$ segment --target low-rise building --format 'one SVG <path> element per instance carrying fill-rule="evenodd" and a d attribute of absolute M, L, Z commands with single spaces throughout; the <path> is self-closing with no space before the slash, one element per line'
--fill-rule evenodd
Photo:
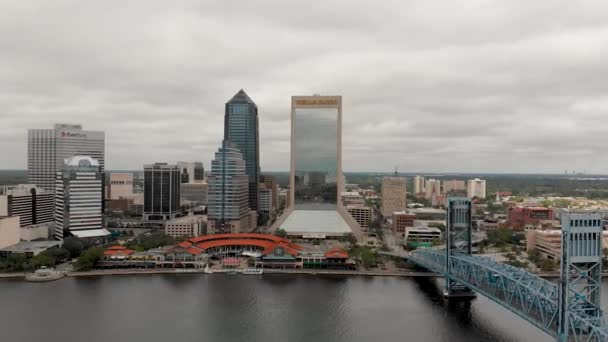
<path fill-rule="evenodd" d="M 541 221 L 554 220 L 554 208 L 549 208 L 533 206 L 512 206 L 507 209 L 507 226 L 512 229 L 517 230 L 522 230 L 528 228 L 535 228 Z"/>
<path fill-rule="evenodd" d="M 8 257 L 14 254 L 21 254 L 28 258 L 36 256 L 45 251 L 61 247 L 63 241 L 22 241 L 13 245 L 6 247 L 0 249 L 0 257 Z"/>
<path fill-rule="evenodd" d="M 411 248 L 426 247 L 431 247 L 435 243 L 441 242 L 442 237 L 442 233 L 438 228 L 422 227 L 410 227 L 406 228 L 405 239 L 407 246 Z"/>
<path fill-rule="evenodd" d="M 391 226 L 393 234 L 397 235 L 404 236 L 408 227 L 414 227 L 414 223 L 416 219 L 416 215 L 410 212 L 404 211 L 394 212 L 392 216 L 392 226 Z"/>
<path fill-rule="evenodd" d="M 445 220 L 446 218 L 446 209 L 428 208 L 424 207 L 426 208 L 420 208 L 412 209 L 411 212 L 417 216 L 415 217 L 419 220 Z"/>
<path fill-rule="evenodd" d="M 363 205 L 364 203 L 364 199 L 363 197 L 360 193 L 352 191 L 350 192 L 342 192 L 341 196 L 344 206 L 355 205 Z"/>
<path fill-rule="evenodd" d="M 11 246 L 18 243 L 20 240 L 20 220 L 19 216 L 10 216 L 6 217 L 0 217 L 0 248 Z"/>
<path fill-rule="evenodd" d="M 499 223 L 497 219 L 490 218 L 486 218 L 482 221 L 480 221 L 479 226 L 480 229 L 486 231 L 490 231 L 498 229 L 498 227 Z"/>
<path fill-rule="evenodd" d="M 346 208 L 349 213 L 362 229 L 368 229 L 368 223 L 372 220 L 373 216 L 373 212 L 371 208 L 360 204 L 358 205 L 350 205 L 346 207 Z"/>
<path fill-rule="evenodd" d="M 539 252 L 542 257 L 553 259 L 559 262 L 561 254 L 561 230 L 557 229 L 542 230 L 534 229 L 526 230 L 526 244 L 528 252 L 535 250 Z M 603 231 L 603 245 L 608 247 L 608 231 Z"/>
<path fill-rule="evenodd" d="M 203 235 L 207 217 L 202 215 L 190 215 L 171 220 L 165 221 L 165 234 L 169 235 L 176 238 L 185 237 L 194 237 L 198 236 Z"/>

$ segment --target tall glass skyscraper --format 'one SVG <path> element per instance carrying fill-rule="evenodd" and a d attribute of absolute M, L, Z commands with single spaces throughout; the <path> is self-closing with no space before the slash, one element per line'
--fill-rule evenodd
<path fill-rule="evenodd" d="M 247 231 L 252 228 L 249 220 L 248 197 L 248 177 L 245 172 L 246 164 L 242 157 L 242 153 L 237 149 L 235 145 L 227 141 L 223 141 L 221 146 L 215 154 L 215 158 L 211 164 L 211 175 L 209 176 L 208 207 L 209 230 L 213 233 L 235 233 Z"/>
<path fill-rule="evenodd" d="M 257 106 L 241 88 L 235 96 L 226 103 L 225 110 L 225 124 L 224 139 L 234 144 L 241 152 L 246 165 L 246 173 L 248 177 L 248 205 L 251 210 L 258 210 L 257 200 L 258 192 L 258 184 L 260 171 L 259 160 L 259 140 L 258 111 Z"/>
<path fill-rule="evenodd" d="M 342 96 L 315 96 L 293 96 L 291 110 L 291 149 L 290 194 L 289 206 L 281 218 L 275 222 L 274 228 L 284 229 L 288 235 L 309 238 L 324 238 L 330 236 L 340 236 L 351 233 L 360 236 L 360 228 L 343 206 L 339 197 L 344 187 L 344 180 L 342 170 Z"/>

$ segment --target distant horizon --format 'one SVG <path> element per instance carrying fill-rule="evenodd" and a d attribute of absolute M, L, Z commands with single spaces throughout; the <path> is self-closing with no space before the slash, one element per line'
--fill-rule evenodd
<path fill-rule="evenodd" d="M 411 172 L 398 172 L 397 175 L 407 175 L 414 176 L 419 175 L 424 176 L 429 175 L 438 176 L 461 175 L 469 175 L 473 176 L 488 175 L 522 175 L 541 176 L 545 175 L 550 176 L 591 176 L 595 177 L 600 176 L 608 176 L 608 174 L 594 173 L 558 173 L 540 172 L 536 173 L 522 172 Z M 356 173 L 369 174 L 374 174 L 391 175 L 395 172 L 373 171 L 346 171 L 343 172 L 352 174 Z M 127 169 L 112 169 L 114 170 L 106 169 L 105 171 L 110 173 L 115 172 L 143 172 L 143 167 L 141 170 Z M 269 170 L 265 171 L 261 171 L 261 174 L 268 173 L 289 173 L 289 170 L 278 171 L 276 170 Z M 16 171 L 23 172 L 27 172 L 27 169 L 0 169 L 0 172 Z M 208 171 L 206 168 L 205 170 L 206 174 Z"/>

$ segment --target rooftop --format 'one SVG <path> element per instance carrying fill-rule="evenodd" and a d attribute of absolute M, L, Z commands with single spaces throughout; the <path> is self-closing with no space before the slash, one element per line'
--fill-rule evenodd
<path fill-rule="evenodd" d="M 36 252 L 41 252 L 50 248 L 62 246 L 62 241 L 22 241 L 17 244 L 0 249 L 2 251 L 17 253 Z"/>
<path fill-rule="evenodd" d="M 281 226 L 287 233 L 292 235 L 305 234 L 319 234 L 338 235 L 352 232 L 349 226 L 338 212 L 334 210 L 293 210 Z"/>

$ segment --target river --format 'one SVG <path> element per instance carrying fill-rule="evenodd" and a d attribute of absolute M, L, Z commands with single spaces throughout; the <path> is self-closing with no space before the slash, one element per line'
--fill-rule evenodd
<path fill-rule="evenodd" d="M 420 278 L 368 277 L 326 277 L 302 275 L 184 275 L 154 275 L 65 278 L 51 283 L 29 283 L 12 280 L 0 280 L 0 333 L 3 341 L 103 342 L 130 341 L 163 342 L 184 341 L 234 342 L 238 341 L 257 342 L 285 341 L 320 342 L 448 341 L 453 342 L 492 341 L 521 341 L 550 342 L 551 338 L 515 315 L 480 296 L 469 304 L 447 304 L 442 297 L 440 280 Z"/>

